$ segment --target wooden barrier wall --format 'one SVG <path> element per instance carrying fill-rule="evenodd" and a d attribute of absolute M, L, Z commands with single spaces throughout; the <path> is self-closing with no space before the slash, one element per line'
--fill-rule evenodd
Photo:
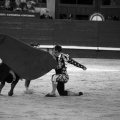
<path fill-rule="evenodd" d="M 0 17 L 0 33 L 3 33 L 11 36 L 25 42 L 29 44 L 32 42 L 34 43 L 38 43 L 42 45 L 52 45 L 59 44 L 67 46 L 74 46 L 93 47 L 97 49 L 95 50 L 86 50 L 88 49 L 80 50 L 73 50 L 65 49 L 65 53 L 66 51 L 74 57 L 89 57 L 108 58 L 120 58 L 119 54 L 119 50 L 114 51 L 112 50 L 106 50 L 98 49 L 102 47 L 109 48 L 120 48 L 120 22 L 108 21 L 104 22 L 100 22 L 80 21 L 58 20 L 48 20 L 44 19 L 44 20 L 33 18 L 10 17 Z"/>

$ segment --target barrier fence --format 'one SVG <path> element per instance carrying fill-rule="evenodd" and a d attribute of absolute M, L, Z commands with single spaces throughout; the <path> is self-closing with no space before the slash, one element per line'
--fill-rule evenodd
<path fill-rule="evenodd" d="M 42 20 L 38 18 L 22 17 L 18 16 L 14 17 L 9 17 L 3 16 L 5 17 L 0 17 L 0 33 L 3 33 L 11 36 L 29 44 L 31 43 L 31 42 L 35 44 L 39 43 L 41 48 L 45 48 L 49 49 L 56 44 L 59 44 L 63 46 L 65 52 L 68 52 L 73 57 L 85 57 L 106 58 L 120 58 L 120 22 L 111 21 L 99 22 L 88 21 L 58 20 L 53 20 L 49 19 L 49 20 L 44 19 Z"/>

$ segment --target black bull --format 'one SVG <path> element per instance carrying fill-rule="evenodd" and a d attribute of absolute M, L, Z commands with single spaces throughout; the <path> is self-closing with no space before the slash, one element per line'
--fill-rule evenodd
<path fill-rule="evenodd" d="M 12 96 L 13 94 L 14 89 L 20 78 L 16 73 L 14 73 L 15 75 L 15 80 L 12 74 L 10 73 L 10 69 L 11 70 L 9 66 L 8 67 L 5 63 L 1 63 L 0 66 L 0 83 L 1 81 L 0 88 L 0 94 L 2 90 L 2 89 L 5 85 L 5 82 L 10 83 L 11 83 L 11 87 L 9 92 L 8 93 L 9 96 Z"/>

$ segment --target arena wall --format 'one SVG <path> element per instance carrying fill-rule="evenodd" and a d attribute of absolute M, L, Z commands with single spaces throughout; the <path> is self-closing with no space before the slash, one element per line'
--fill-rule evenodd
<path fill-rule="evenodd" d="M 73 57 L 83 57 L 102 58 L 120 58 L 120 22 L 111 21 L 99 22 L 88 21 L 58 20 L 51 20 L 53 19 L 47 20 L 43 19 L 43 20 L 37 18 L 33 18 L 13 17 L 0 17 L 0 33 L 3 33 L 11 36 L 28 44 L 32 43 L 36 44 L 45 45 L 49 47 L 49 45 L 62 44 L 60 45 L 65 46 L 64 51 L 68 53 Z M 70 49 L 69 46 L 73 46 Z"/>

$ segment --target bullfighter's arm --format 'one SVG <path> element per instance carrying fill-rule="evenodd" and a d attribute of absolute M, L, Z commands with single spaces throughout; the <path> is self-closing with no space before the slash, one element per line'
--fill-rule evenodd
<path fill-rule="evenodd" d="M 77 67 L 82 68 L 84 70 L 88 69 L 83 65 L 74 60 L 70 57 L 69 57 L 67 61 L 68 63 L 72 64 Z"/>

